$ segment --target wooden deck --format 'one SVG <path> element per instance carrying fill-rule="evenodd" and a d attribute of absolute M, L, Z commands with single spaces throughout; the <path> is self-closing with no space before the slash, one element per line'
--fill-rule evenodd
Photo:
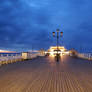
<path fill-rule="evenodd" d="M 1 67 L 0 68 L 0 92 L 92 92 L 92 61 L 89 61 L 80 59 L 72 58 L 67 56 L 63 56 L 60 61 L 61 62 L 55 62 L 54 58 L 52 57 L 46 58 L 38 58 L 30 61 L 22 62 L 11 64 L 5 65 Z"/>

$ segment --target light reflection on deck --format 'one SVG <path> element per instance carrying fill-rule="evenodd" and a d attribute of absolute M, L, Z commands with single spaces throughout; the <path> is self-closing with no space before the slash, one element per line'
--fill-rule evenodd
<path fill-rule="evenodd" d="M 4 66 L 0 68 L 0 92 L 92 92 L 92 61 L 90 61 L 79 59 L 73 58 L 66 56 L 62 56 L 60 62 L 56 62 L 54 57 L 51 57 L 39 58 L 29 61 L 25 62 L 21 62 L 13 64 L 5 65 Z"/>

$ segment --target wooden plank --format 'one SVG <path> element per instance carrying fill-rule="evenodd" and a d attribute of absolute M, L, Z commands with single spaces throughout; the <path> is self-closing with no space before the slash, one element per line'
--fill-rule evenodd
<path fill-rule="evenodd" d="M 58 63 L 53 60 L 55 59 L 49 58 L 39 58 L 26 62 L 21 62 L 8 65 L 4 66 L 3 65 L 0 69 L 0 92 L 91 92 L 92 90 L 92 63 L 89 63 L 89 61 L 85 61 L 80 59 L 77 59 L 69 57 L 64 56 L 60 62 Z"/>

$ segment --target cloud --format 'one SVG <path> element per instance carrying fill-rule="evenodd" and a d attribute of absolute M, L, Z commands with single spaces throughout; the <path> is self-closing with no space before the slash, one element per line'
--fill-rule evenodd
<path fill-rule="evenodd" d="M 7 48 L 5 47 L 12 48 L 28 48 L 30 49 L 33 44 L 34 46 L 35 49 L 43 48 L 41 47 L 47 48 L 51 45 L 53 45 L 55 38 L 53 41 L 52 35 L 52 31 L 56 31 L 57 28 L 60 28 L 62 32 L 63 31 L 64 31 L 64 35 L 63 40 L 65 44 L 70 44 L 70 41 L 73 45 L 73 47 L 75 47 L 77 43 L 78 44 L 84 43 L 89 46 L 89 43 L 91 46 L 91 37 L 92 31 L 91 33 L 92 27 L 92 17 L 91 19 L 92 13 L 92 7 L 91 5 L 92 1 L 90 0 L 57 0 L 38 0 L 40 1 L 34 0 L 0 0 L 0 7 L 1 5 L 0 12 L 0 48 Z M 67 46 L 68 48 L 68 45 Z"/>

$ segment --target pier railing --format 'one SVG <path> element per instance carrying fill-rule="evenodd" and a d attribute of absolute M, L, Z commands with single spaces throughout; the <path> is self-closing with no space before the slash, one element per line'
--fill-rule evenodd
<path fill-rule="evenodd" d="M 4 64 L 12 63 L 20 61 L 22 61 L 35 58 L 38 56 L 40 56 L 40 53 L 20 53 L 16 54 L 12 53 L 13 54 L 7 53 L 8 54 L 3 53 L 5 54 L 0 54 L 0 66 Z"/>
<path fill-rule="evenodd" d="M 76 55 L 80 58 L 91 60 L 92 60 L 92 53 L 78 53 L 78 55 Z"/>
<path fill-rule="evenodd" d="M 22 58 L 21 54 L 17 53 L 19 54 L 11 53 L 12 54 L 8 53 L 7 54 L 5 53 L 1 54 L 0 52 L 0 65 L 11 63 L 16 62 L 22 60 Z"/>

